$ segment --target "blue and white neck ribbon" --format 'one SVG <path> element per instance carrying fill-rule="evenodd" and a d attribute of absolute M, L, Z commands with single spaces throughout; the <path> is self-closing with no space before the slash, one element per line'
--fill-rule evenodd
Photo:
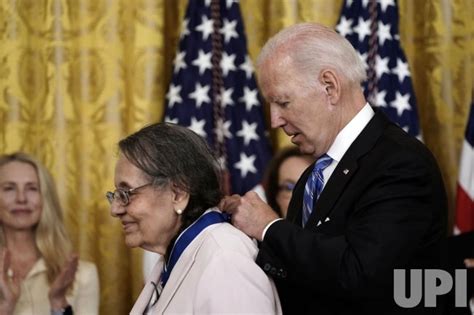
<path fill-rule="evenodd" d="M 211 225 L 219 223 L 228 222 L 230 217 L 226 214 L 213 210 L 208 210 L 202 215 L 192 224 L 181 233 L 175 242 L 171 251 L 170 256 L 167 263 L 165 264 L 163 272 L 161 276 L 160 285 L 162 289 L 165 285 L 171 273 L 173 268 L 179 259 L 181 255 L 190 243 L 206 228 Z"/>

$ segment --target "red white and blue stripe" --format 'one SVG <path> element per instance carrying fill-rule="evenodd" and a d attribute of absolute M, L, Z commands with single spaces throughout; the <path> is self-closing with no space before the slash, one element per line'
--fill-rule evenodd
<path fill-rule="evenodd" d="M 465 134 L 465 138 L 463 142 L 459 168 L 459 175 L 457 189 L 456 216 L 455 225 L 455 234 L 463 233 L 470 231 L 474 231 L 474 100 L 471 105 L 470 112 Z"/>

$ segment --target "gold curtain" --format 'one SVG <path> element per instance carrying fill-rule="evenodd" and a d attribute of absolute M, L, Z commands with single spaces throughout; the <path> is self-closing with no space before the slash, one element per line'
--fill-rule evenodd
<path fill-rule="evenodd" d="M 79 256 L 97 263 L 101 284 L 101 314 L 127 314 L 141 288 L 141 251 L 125 248 L 120 223 L 110 217 L 104 193 L 113 187 L 113 170 L 116 157 L 116 143 L 120 138 L 144 125 L 162 119 L 164 98 L 171 74 L 172 62 L 179 37 L 181 23 L 188 0 L 0 0 L 0 153 L 22 150 L 35 154 L 50 168 L 55 177 L 66 213 L 67 224 Z M 460 150 L 473 88 L 474 4 L 473 0 L 399 0 L 401 42 L 411 68 L 424 140 L 438 159 L 445 179 L 449 195 L 451 221 Z M 250 55 L 254 61 L 265 41 L 283 27 L 302 21 L 316 21 L 332 27 L 337 21 L 342 0 L 241 0 L 241 8 L 247 33 Z M 288 143 L 286 136 L 279 132 L 272 132 L 275 149 Z"/>

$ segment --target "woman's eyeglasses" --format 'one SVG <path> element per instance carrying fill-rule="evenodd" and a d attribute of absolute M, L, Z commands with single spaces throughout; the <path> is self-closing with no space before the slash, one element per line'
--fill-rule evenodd
<path fill-rule="evenodd" d="M 106 193 L 106 197 L 110 205 L 111 204 L 112 204 L 114 200 L 117 200 L 121 206 L 127 206 L 130 202 L 130 196 L 134 194 L 137 190 L 153 184 L 154 183 L 148 183 L 138 187 L 127 189 L 118 188 L 112 192 L 110 192 L 110 191 Z"/>

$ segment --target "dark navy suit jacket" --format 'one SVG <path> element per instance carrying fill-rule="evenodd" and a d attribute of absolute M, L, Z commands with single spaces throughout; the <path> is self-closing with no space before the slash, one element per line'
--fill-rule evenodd
<path fill-rule="evenodd" d="M 401 128 L 390 122 L 382 112 L 377 112 L 346 152 L 326 184 L 305 227 L 301 228 L 302 204 L 304 187 L 313 165 L 305 171 L 296 185 L 289 207 L 287 219 L 276 222 L 270 226 L 260 246 L 257 262 L 275 280 L 285 314 L 438 314 L 439 310 L 431 308 L 404 309 L 397 306 L 393 298 L 393 269 L 440 268 L 440 247 L 447 230 L 447 210 L 445 189 L 437 163 L 431 153 L 421 142 L 405 133 Z"/>

